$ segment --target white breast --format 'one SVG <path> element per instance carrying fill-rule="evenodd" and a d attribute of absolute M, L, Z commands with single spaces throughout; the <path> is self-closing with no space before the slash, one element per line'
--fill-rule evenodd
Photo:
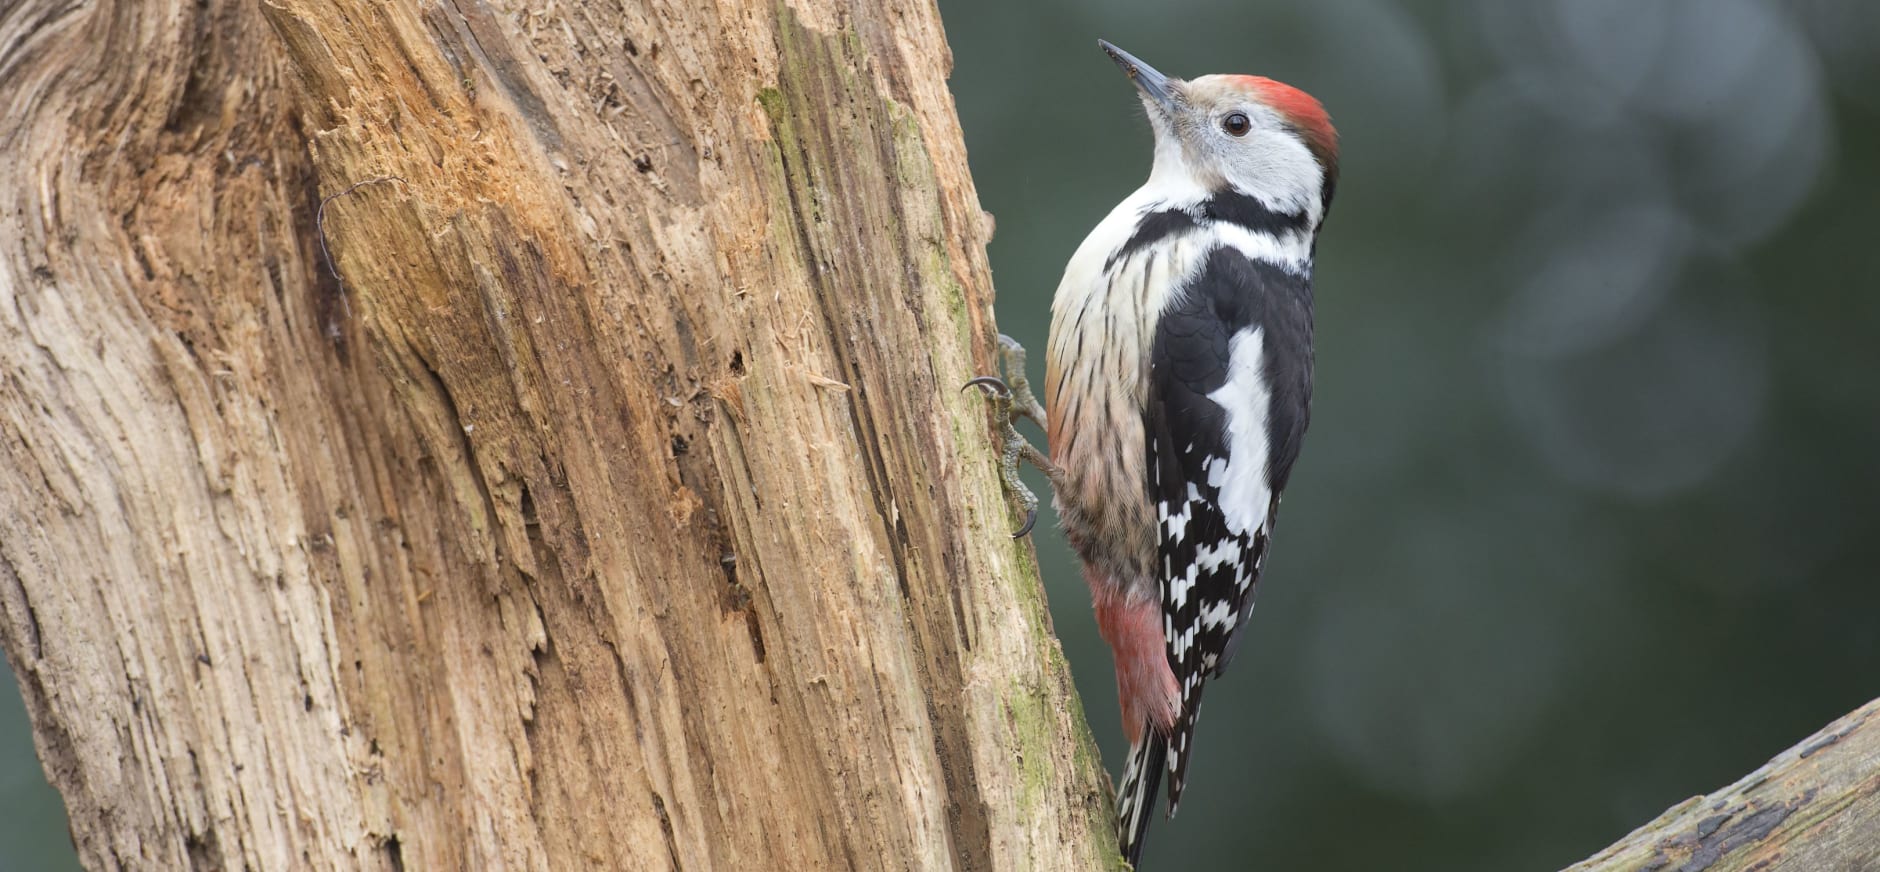
<path fill-rule="evenodd" d="M 1144 486 L 1146 470 L 1142 413 L 1155 320 L 1185 278 L 1198 268 L 1207 251 L 1206 233 L 1193 232 L 1158 243 L 1112 263 L 1111 256 L 1127 243 L 1145 213 L 1170 208 L 1171 191 L 1151 183 L 1118 205 L 1087 237 L 1069 262 L 1054 299 L 1045 394 L 1052 458 L 1065 472 L 1056 497 L 1069 534 L 1089 547 L 1115 550 L 1103 564 L 1147 567 L 1154 559 L 1154 522 Z"/>

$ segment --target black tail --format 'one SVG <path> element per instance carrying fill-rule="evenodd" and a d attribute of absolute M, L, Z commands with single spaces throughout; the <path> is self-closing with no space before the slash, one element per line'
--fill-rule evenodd
<path fill-rule="evenodd" d="M 1152 727 L 1145 724 L 1140 738 L 1132 747 L 1124 767 L 1117 791 L 1117 817 L 1121 853 L 1133 867 L 1140 859 L 1157 794 L 1167 762 L 1168 747 L 1165 738 Z"/>

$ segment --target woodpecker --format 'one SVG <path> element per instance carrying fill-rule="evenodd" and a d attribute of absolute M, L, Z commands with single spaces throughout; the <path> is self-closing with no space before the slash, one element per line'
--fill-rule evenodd
<path fill-rule="evenodd" d="M 1129 753 L 1116 789 L 1120 851 L 1134 865 L 1140 857 L 1158 785 L 1167 774 L 1168 816 L 1174 817 L 1193 752 L 1192 739 L 1205 682 L 1221 674 L 1242 642 L 1280 501 L 1309 421 L 1313 362 L 1313 257 L 1338 174 L 1338 137 L 1321 103 L 1300 90 L 1264 77 L 1235 75 L 1172 79 L 1106 41 L 1098 44 L 1133 81 L 1155 136 L 1150 178 L 1094 227 L 1069 261 L 1053 301 L 1043 410 L 1025 382 L 1023 348 L 1001 336 L 1008 383 L 988 375 L 968 383 L 988 389 L 1003 422 L 1002 476 L 1028 510 L 1021 537 L 1035 520 L 1036 500 L 1015 477 L 1021 458 L 1046 470 L 1066 536 L 1080 557 L 1101 634 L 1112 649 Z M 1048 459 L 1011 426 L 1017 416 L 1033 418 L 1048 430 Z"/>

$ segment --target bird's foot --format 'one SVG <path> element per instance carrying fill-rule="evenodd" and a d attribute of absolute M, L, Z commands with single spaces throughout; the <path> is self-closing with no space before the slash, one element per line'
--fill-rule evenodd
<path fill-rule="evenodd" d="M 1041 469 L 1055 482 L 1058 477 L 1058 468 L 1016 429 L 1015 422 L 1021 415 L 1043 425 L 1044 415 L 1042 408 L 1031 392 L 1024 374 L 1025 351 L 1015 340 L 1001 334 L 1001 358 L 1010 381 L 989 375 L 971 379 L 963 388 L 981 387 L 993 405 L 998 424 L 1000 447 L 1000 474 L 1005 489 L 1015 497 L 1025 509 L 1025 521 L 1012 538 L 1021 538 L 1031 532 L 1036 522 L 1039 500 L 1020 479 L 1018 468 L 1021 459 Z"/>
<path fill-rule="evenodd" d="M 1026 372 L 1027 353 L 1023 346 L 1010 336 L 1001 333 L 998 337 L 1002 370 L 1006 375 L 1011 396 L 1011 413 L 1025 417 L 1041 428 L 1048 427 L 1046 413 L 1042 405 L 1032 392 Z"/>

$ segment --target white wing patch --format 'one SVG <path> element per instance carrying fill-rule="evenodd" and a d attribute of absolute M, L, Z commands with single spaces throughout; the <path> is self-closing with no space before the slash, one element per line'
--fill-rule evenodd
<path fill-rule="evenodd" d="M 1241 331 L 1230 339 L 1228 375 L 1224 384 L 1207 396 L 1227 412 L 1227 443 L 1231 450 L 1224 467 L 1209 464 L 1209 483 L 1220 488 L 1219 507 L 1230 531 L 1245 535 L 1259 530 L 1264 526 L 1271 496 L 1266 477 L 1268 458 L 1268 415 L 1271 393 L 1263 373 L 1263 328 L 1255 327 Z"/>

